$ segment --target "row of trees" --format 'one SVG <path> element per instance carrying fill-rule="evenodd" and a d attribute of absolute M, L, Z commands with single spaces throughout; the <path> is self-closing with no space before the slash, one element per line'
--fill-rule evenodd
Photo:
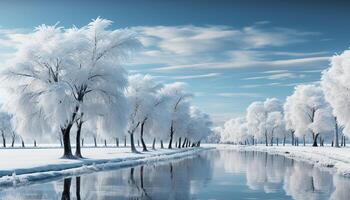
<path fill-rule="evenodd" d="M 112 139 L 119 145 L 119 140 L 129 134 L 132 152 L 136 152 L 134 139 L 135 135 L 139 136 L 143 147 L 143 151 L 147 151 L 145 136 L 153 141 L 152 147 L 155 148 L 156 139 L 160 141 L 163 148 L 163 140 L 169 140 L 168 148 L 172 148 L 176 140 L 179 148 L 183 147 L 200 145 L 200 141 L 210 133 L 211 122 L 208 115 L 191 106 L 190 101 L 192 95 L 186 92 L 183 83 L 160 84 L 148 75 L 129 75 L 122 65 L 133 52 L 141 46 L 135 34 L 127 29 L 108 30 L 112 22 L 105 19 L 97 18 L 86 26 L 79 28 L 75 27 L 66 29 L 62 27 L 44 25 L 37 27 L 33 33 L 25 34 L 12 38 L 16 43 L 16 50 L 8 68 L 1 74 L 8 92 L 3 110 L 9 114 L 13 128 L 23 140 L 36 138 L 59 137 L 62 141 L 64 149 L 64 158 L 82 157 L 81 152 L 81 146 L 85 138 L 91 136 L 96 146 L 96 136 Z M 76 148 L 75 157 L 72 153 L 71 142 L 71 132 L 76 132 L 75 138 Z"/>
<path fill-rule="evenodd" d="M 294 145 L 298 145 L 301 140 L 305 146 L 306 141 L 311 141 L 313 146 L 323 145 L 325 138 L 329 140 L 333 146 L 337 147 L 341 146 L 345 146 L 346 137 L 350 137 L 350 69 L 350 51 L 348 50 L 339 55 L 332 56 L 330 67 L 322 72 L 322 76 L 320 84 L 308 84 L 296 86 L 292 95 L 288 96 L 284 102 L 274 98 L 268 98 L 264 101 L 257 101 L 250 104 L 246 111 L 246 116 L 232 119 L 226 122 L 223 128 L 219 130 L 221 137 L 221 142 L 237 143 L 244 144 L 254 144 L 264 142 L 266 146 L 281 143 L 285 144 L 287 139 Z"/>

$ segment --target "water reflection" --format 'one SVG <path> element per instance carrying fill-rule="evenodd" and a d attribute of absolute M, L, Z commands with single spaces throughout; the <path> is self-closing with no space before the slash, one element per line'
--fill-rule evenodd
<path fill-rule="evenodd" d="M 6 188 L 0 189 L 0 199 L 60 199 L 64 200 L 77 199 L 95 199 L 99 200 L 106 199 L 140 199 L 144 200 L 157 199 L 248 199 L 256 198 L 277 199 L 348 199 L 350 195 L 350 179 L 333 174 L 327 171 L 316 168 L 311 165 L 282 157 L 256 152 L 238 152 L 225 150 L 205 152 L 199 155 L 189 158 L 166 163 L 151 164 L 116 170 L 106 171 L 66 178 L 52 182 L 18 187 L 19 188 Z"/>
<path fill-rule="evenodd" d="M 247 186 L 252 190 L 260 190 L 265 192 L 263 193 L 275 193 L 282 188 L 286 195 L 287 195 L 294 199 L 349 199 L 350 195 L 350 179 L 333 174 L 329 170 L 317 168 L 310 164 L 289 159 L 282 156 L 270 155 L 266 153 L 256 152 L 244 152 L 240 153 L 234 152 L 224 151 L 220 153 L 222 163 L 226 172 L 237 173 L 245 173 Z"/>

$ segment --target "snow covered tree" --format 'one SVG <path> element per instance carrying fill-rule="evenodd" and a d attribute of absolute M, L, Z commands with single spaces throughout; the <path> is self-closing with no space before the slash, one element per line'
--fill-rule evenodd
<path fill-rule="evenodd" d="M 12 128 L 11 119 L 11 115 L 8 114 L 8 113 L 1 111 L 0 112 L 0 132 L 2 140 L 2 143 L 3 147 L 6 147 L 6 139 L 14 134 L 14 132 Z M 14 143 L 14 140 L 13 141 Z"/>
<path fill-rule="evenodd" d="M 247 109 L 246 120 L 247 118 L 248 128 L 249 134 L 254 136 L 256 138 L 260 139 L 264 138 L 266 146 L 268 145 L 268 141 L 270 138 L 272 146 L 273 135 L 277 127 L 281 125 L 277 118 L 269 115 L 277 115 L 273 112 L 282 112 L 282 103 L 278 99 L 274 98 L 268 98 L 263 102 L 258 101 L 252 103 Z"/>
<path fill-rule="evenodd" d="M 287 122 L 287 128 L 295 131 L 296 136 L 304 138 L 307 134 L 311 134 L 313 143 L 313 146 L 317 146 L 317 139 L 322 131 L 324 133 L 330 131 L 328 130 L 334 126 L 325 125 L 325 123 L 331 121 L 331 114 L 328 103 L 325 100 L 324 95 L 322 90 L 319 86 L 313 85 L 299 85 L 295 87 L 294 93 L 291 96 L 287 97 L 284 107 L 286 117 L 285 118 Z"/>
<path fill-rule="evenodd" d="M 279 139 L 282 138 L 283 138 L 283 145 L 285 144 L 286 136 L 286 132 L 285 125 L 283 117 L 283 113 L 280 111 L 274 111 L 269 113 L 266 122 L 266 127 L 269 133 L 270 132 L 271 134 L 270 138 L 271 140 L 270 145 L 273 145 L 273 140 L 275 137 L 276 141 L 277 146 L 279 143 Z"/>
<path fill-rule="evenodd" d="M 66 29 L 60 27 L 43 25 L 36 28 L 34 33 L 24 34 L 19 39 L 16 52 L 10 68 L 5 73 L 6 81 L 11 101 L 7 107 L 21 125 L 16 128 L 19 133 L 52 133 L 53 129 L 62 131 L 64 150 L 63 158 L 75 158 L 71 153 L 70 135 L 71 129 L 76 122 L 82 123 L 94 116 L 104 116 L 105 121 L 112 121 L 122 127 L 126 120 L 119 120 L 126 117 L 121 117 L 125 110 L 124 96 L 123 91 L 127 84 L 126 72 L 121 65 L 121 61 L 128 56 L 139 44 L 132 31 L 127 30 L 106 30 L 113 23 L 108 20 L 98 18 L 82 28 L 75 27 Z M 79 149 L 79 137 L 77 137 L 77 149 Z"/>
<path fill-rule="evenodd" d="M 131 108 L 132 112 L 129 117 L 129 134 L 133 135 L 137 128 L 140 127 L 140 138 L 143 149 L 143 151 L 147 151 L 146 144 L 144 140 L 144 137 L 146 126 L 151 119 L 156 108 L 163 104 L 165 100 L 162 96 L 157 95 L 159 89 L 163 86 L 157 83 L 150 75 L 145 75 L 137 74 L 129 76 L 129 87 L 127 88 L 126 95 L 130 103 Z"/>
<path fill-rule="evenodd" d="M 168 84 L 164 85 L 160 92 L 165 96 L 167 97 L 168 112 L 170 113 L 169 117 L 171 118 L 167 119 L 164 119 L 164 123 L 166 123 L 170 122 L 170 131 L 169 138 L 170 136 L 168 147 L 171 150 L 175 132 L 177 132 L 177 133 L 180 139 L 182 132 L 183 134 L 185 129 L 186 130 L 188 120 L 185 120 L 189 118 L 189 110 L 190 106 L 188 100 L 192 95 L 184 91 L 185 84 L 180 82 L 174 82 L 176 83 Z"/>
<path fill-rule="evenodd" d="M 221 142 L 228 143 L 243 144 L 247 144 L 249 136 L 248 133 L 248 129 L 246 119 L 242 117 L 238 117 L 229 120 L 225 122 L 224 127 L 222 131 L 221 138 Z"/>
<path fill-rule="evenodd" d="M 211 128 L 212 124 L 212 122 L 208 114 L 202 112 L 197 108 L 193 106 L 191 106 L 190 111 L 190 120 L 188 124 L 186 135 L 182 144 L 182 147 L 186 147 L 186 144 L 190 141 L 196 145 L 196 146 L 200 146 L 200 142 L 204 139 L 208 137 L 212 132 Z"/>
<path fill-rule="evenodd" d="M 211 134 L 207 137 L 206 142 L 211 143 L 220 143 L 221 139 L 221 134 L 223 130 L 223 128 L 219 126 L 215 127 L 213 127 L 212 130 Z"/>
<path fill-rule="evenodd" d="M 148 125 L 149 126 L 145 126 L 148 128 L 149 135 L 154 138 L 153 139 L 152 147 L 154 150 L 156 141 L 160 142 L 161 149 L 162 148 L 164 148 L 164 141 L 168 140 L 169 138 L 169 133 L 168 135 L 170 124 L 171 126 L 171 116 L 172 116 L 170 104 L 171 102 L 171 96 L 169 96 L 167 91 L 165 87 L 169 87 L 167 86 L 162 85 L 160 89 L 158 89 L 156 95 L 151 114 L 147 121 Z"/>
<path fill-rule="evenodd" d="M 335 117 L 336 124 L 335 125 L 335 146 L 338 147 L 338 133 L 340 128 L 344 127 L 344 132 L 349 138 L 350 134 L 350 113 L 349 115 L 350 108 L 349 104 L 350 100 L 350 89 L 349 85 L 350 77 L 350 61 L 350 50 L 345 50 L 342 54 L 333 56 L 331 60 L 331 64 L 329 68 L 322 72 L 321 82 L 321 86 L 325 96 L 325 98 L 332 108 L 332 111 Z M 342 144 L 343 142 L 343 136 L 342 138 Z"/>

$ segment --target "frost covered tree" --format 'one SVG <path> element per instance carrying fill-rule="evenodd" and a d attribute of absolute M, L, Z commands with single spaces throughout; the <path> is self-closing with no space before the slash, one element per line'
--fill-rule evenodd
<path fill-rule="evenodd" d="M 290 130 L 294 130 L 296 136 L 305 138 L 306 134 L 310 134 L 313 142 L 313 146 L 317 146 L 317 139 L 321 133 L 329 133 L 330 129 L 335 126 L 329 126 L 328 122 L 332 122 L 332 117 L 329 105 L 325 100 L 324 95 L 322 90 L 319 86 L 313 85 L 296 85 L 293 95 L 287 97 L 284 107 L 286 118 L 287 128 Z"/>
<path fill-rule="evenodd" d="M 128 132 L 130 136 L 131 150 L 133 152 L 137 152 L 134 142 L 134 136 L 135 132 L 141 124 L 141 131 L 140 136 L 142 140 L 142 144 L 145 145 L 143 138 L 144 125 L 147 119 L 147 115 L 150 111 L 151 107 L 154 90 L 153 82 L 150 76 L 144 76 L 139 74 L 129 76 L 129 85 L 126 91 L 126 95 L 128 99 L 130 105 L 130 109 L 128 125 Z M 147 149 L 144 145 L 143 149 L 146 151 Z"/>
<path fill-rule="evenodd" d="M 254 136 L 254 138 L 262 139 L 264 138 L 266 147 L 270 138 L 270 140 L 272 145 L 273 140 L 276 129 L 282 125 L 277 116 L 276 112 L 280 113 L 281 116 L 282 108 L 282 103 L 278 99 L 274 98 L 267 98 L 264 102 L 258 101 L 253 103 L 247 108 L 247 112 L 246 117 L 249 134 Z"/>
<path fill-rule="evenodd" d="M 223 130 L 223 128 L 219 126 L 215 127 L 213 127 L 212 130 L 211 134 L 207 137 L 206 142 L 211 143 L 220 143 L 221 139 L 221 134 Z"/>
<path fill-rule="evenodd" d="M 156 95 L 152 111 L 149 116 L 147 121 L 148 125 L 147 127 L 149 135 L 153 138 L 152 147 L 154 150 L 155 148 L 155 144 L 157 140 L 160 144 L 161 148 L 164 148 L 164 141 L 168 140 L 170 138 L 169 135 L 169 129 L 171 122 L 171 117 L 172 115 L 170 106 L 171 100 L 171 96 L 169 96 L 166 88 L 163 87 L 169 87 L 163 85 L 159 90 L 158 88 Z"/>
<path fill-rule="evenodd" d="M 350 76 L 350 61 L 350 50 L 345 50 L 342 54 L 333 56 L 331 60 L 331 63 L 329 68 L 322 72 L 321 82 L 321 86 L 325 96 L 325 98 L 332 108 L 332 111 L 335 117 L 336 124 L 335 125 L 335 136 L 334 138 L 335 142 L 335 146 L 339 146 L 338 141 L 338 137 L 339 129 L 343 127 L 344 128 L 344 132 L 349 138 L 350 134 L 350 115 L 349 113 L 350 109 L 349 105 L 350 99 L 350 92 L 349 88 Z M 343 142 L 343 136 L 342 138 L 342 144 Z"/>
<path fill-rule="evenodd" d="M 266 126 L 267 130 L 271 133 L 271 140 L 270 145 L 273 145 L 273 140 L 275 137 L 276 141 L 277 146 L 279 143 L 279 138 L 283 138 L 283 144 L 285 144 L 285 135 L 286 129 L 285 131 L 285 126 L 283 118 L 283 113 L 280 111 L 274 111 L 270 113 L 269 112 L 266 122 Z"/>
<path fill-rule="evenodd" d="M 197 108 L 191 105 L 190 110 L 190 118 L 187 129 L 186 133 L 187 133 L 181 146 L 183 147 L 187 147 L 191 140 L 195 147 L 196 146 L 200 146 L 201 141 L 205 139 L 210 135 L 212 134 L 212 129 L 211 131 L 212 123 L 212 122 L 208 114 L 202 112 Z"/>
<path fill-rule="evenodd" d="M 249 136 L 248 133 L 247 121 L 246 120 L 244 117 L 238 117 L 229 120 L 225 122 L 224 127 L 222 130 L 221 135 L 221 142 L 228 143 L 243 144 L 247 144 Z"/>
<path fill-rule="evenodd" d="M 110 127 L 110 121 L 120 129 L 126 121 L 124 116 L 125 110 L 124 96 L 123 91 L 127 84 L 126 72 L 121 63 L 139 44 L 133 32 L 126 30 L 107 30 L 112 22 L 98 17 L 86 26 L 79 28 L 75 27 L 66 29 L 61 27 L 42 25 L 36 28 L 33 33 L 25 34 L 17 38 L 16 52 L 8 70 L 4 74 L 11 101 L 7 107 L 16 119 L 18 126 L 16 128 L 18 133 L 25 134 L 31 134 L 35 133 L 41 136 L 48 133 L 53 134 L 53 129 L 61 131 L 64 145 L 64 158 L 74 158 L 71 151 L 70 134 L 73 125 L 78 121 L 83 122 L 96 116 L 103 116 L 105 125 Z M 79 137 L 77 137 L 77 149 L 79 149 Z"/>
<path fill-rule="evenodd" d="M 6 112 L 0 111 L 0 130 L 1 134 L 2 142 L 3 147 L 6 147 L 6 139 L 14 134 L 14 132 L 12 128 L 11 119 L 11 115 L 10 115 Z M 14 141 L 14 137 L 13 139 L 12 146 L 13 146 Z"/>
<path fill-rule="evenodd" d="M 129 134 L 131 134 L 131 138 L 133 142 L 132 138 L 138 126 L 140 130 L 140 138 L 143 149 L 143 151 L 147 151 L 146 142 L 145 144 L 144 136 L 146 127 L 152 119 L 156 110 L 161 104 L 165 103 L 165 98 L 158 95 L 158 90 L 163 86 L 157 83 L 150 75 L 137 74 L 129 76 L 129 87 L 127 88 L 126 95 L 128 98 L 131 107 L 131 111 L 129 118 Z M 136 149 L 132 147 L 133 152 Z"/>
<path fill-rule="evenodd" d="M 169 124 L 168 130 L 170 131 L 168 148 L 171 149 L 175 133 L 179 135 L 175 136 L 180 138 L 182 133 L 186 130 L 187 124 L 187 119 L 189 118 L 189 114 L 190 106 L 188 100 L 192 95 L 184 91 L 185 84 L 180 82 L 174 82 L 176 83 L 167 84 L 161 89 L 160 93 L 167 98 L 167 112 L 169 112 L 168 119 L 163 119 L 163 123 Z"/>

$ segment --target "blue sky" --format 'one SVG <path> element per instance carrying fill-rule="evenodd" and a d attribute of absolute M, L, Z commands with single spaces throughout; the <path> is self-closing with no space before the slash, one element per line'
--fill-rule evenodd
<path fill-rule="evenodd" d="M 188 83 L 188 90 L 195 93 L 194 104 L 210 114 L 214 120 L 219 124 L 230 117 L 243 115 L 247 106 L 253 101 L 262 100 L 268 97 L 276 97 L 282 100 L 293 91 L 295 84 L 312 83 L 319 81 L 321 71 L 329 65 L 329 57 L 348 48 L 350 43 L 349 8 L 349 1 L 239 1 L 208 1 L 204 0 L 190 1 L 168 1 L 164 0 L 146 1 L 44 1 L 36 0 L 28 1 L 2 0 L 0 4 L 0 65 L 11 50 L 2 40 L 7 33 L 31 31 L 36 26 L 42 24 L 54 24 L 59 21 L 61 26 L 68 27 L 72 25 L 81 26 L 87 24 L 90 20 L 99 16 L 114 21 L 113 28 L 130 28 L 138 32 L 140 39 L 144 45 L 144 49 L 133 58 L 127 67 L 133 73 L 139 72 L 152 74 L 162 82 L 182 81 Z"/>

